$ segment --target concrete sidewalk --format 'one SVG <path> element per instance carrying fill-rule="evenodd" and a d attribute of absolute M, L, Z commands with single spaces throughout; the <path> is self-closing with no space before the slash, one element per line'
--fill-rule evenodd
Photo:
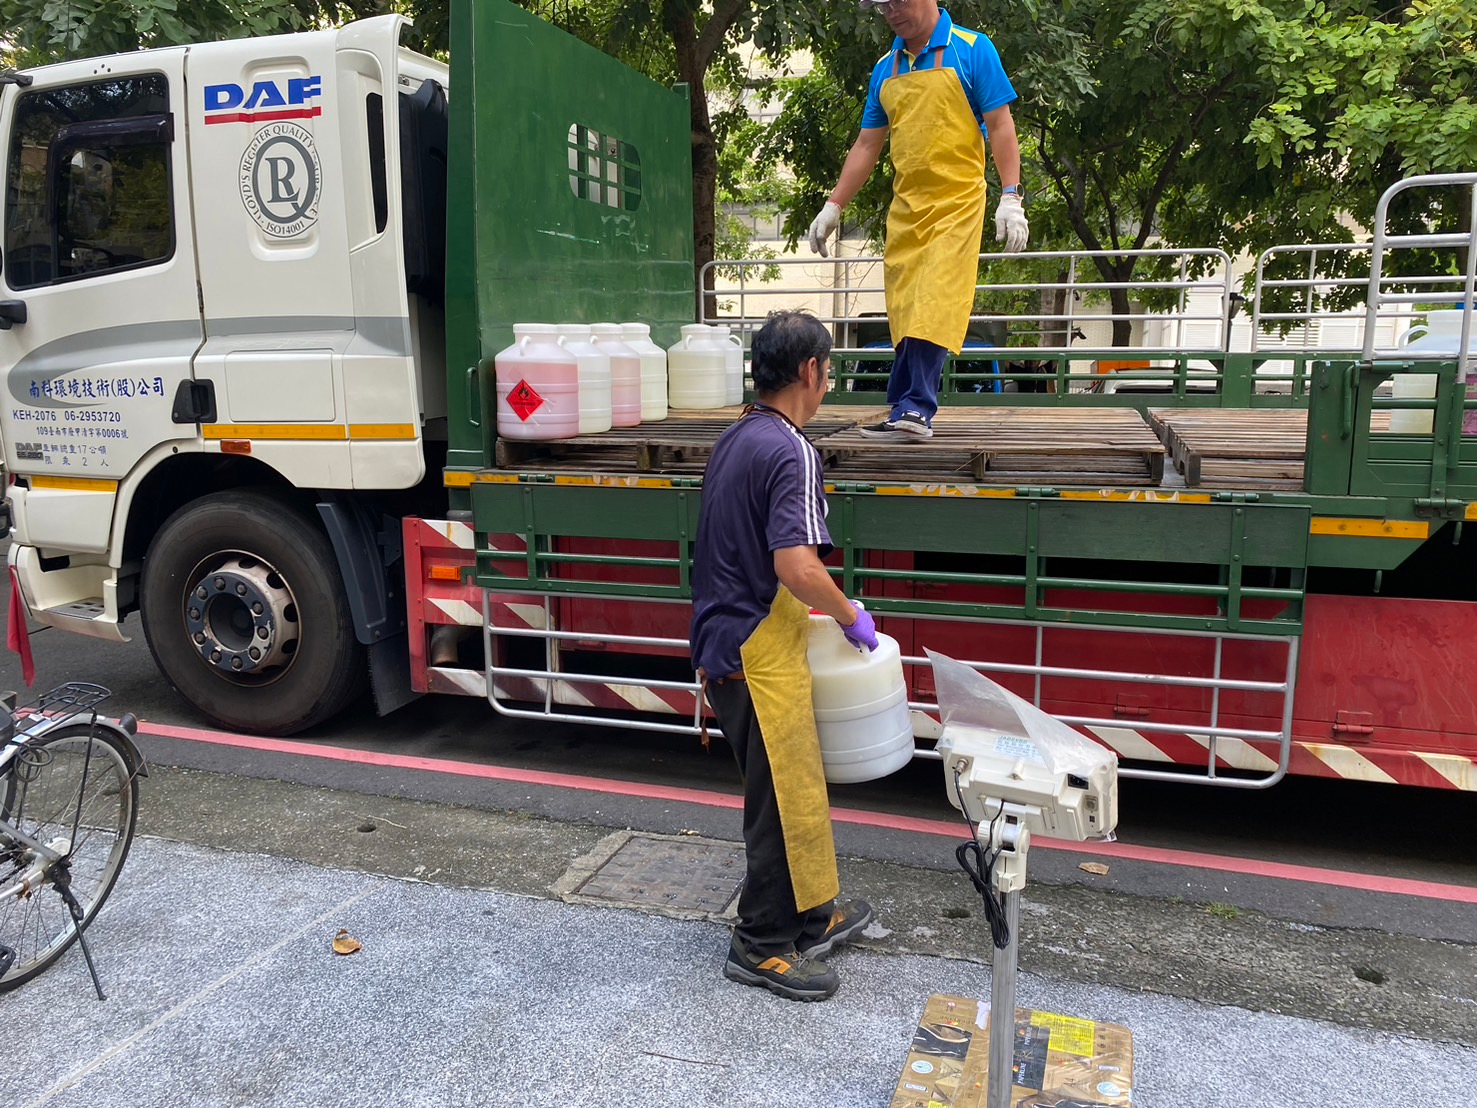
<path fill-rule="evenodd" d="M 0 1104 L 92 1107 L 528 1105 L 671 1108 L 859 1108 L 888 1105 L 923 1001 L 934 991 L 989 998 L 988 968 L 966 961 L 851 948 L 834 958 L 844 985 L 829 1003 L 801 1005 L 725 981 L 719 971 L 728 936 L 722 926 L 502 892 L 446 887 L 141 837 L 91 936 L 110 999 L 97 1003 L 76 949 L 35 982 L 0 999 L 0 1015 L 12 1044 L 32 1029 L 37 1048 L 10 1054 Z M 1467 1104 L 1477 1083 L 1477 1050 L 1095 985 L 1076 986 L 1023 973 L 1021 1005 L 1126 1025 L 1135 1033 L 1137 1108 L 1249 1108 L 1304 1104 Z M 364 946 L 349 958 L 331 954 L 332 937 L 346 927 Z"/>

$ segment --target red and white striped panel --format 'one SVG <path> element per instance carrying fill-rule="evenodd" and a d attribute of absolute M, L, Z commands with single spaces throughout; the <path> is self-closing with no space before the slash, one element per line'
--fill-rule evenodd
<path fill-rule="evenodd" d="M 477 541 L 472 526 L 456 521 L 409 518 L 403 523 L 413 687 L 422 692 L 484 697 L 488 695 L 483 672 L 456 667 L 433 667 L 428 664 L 428 627 L 459 626 L 481 629 L 483 622 L 483 590 L 473 583 L 430 576 L 434 570 L 474 566 Z M 567 706 L 591 707 L 612 711 L 638 711 L 693 715 L 697 694 L 681 690 L 651 689 L 637 684 L 584 682 L 557 678 L 553 688 L 553 702 Z M 527 595 L 488 593 L 487 610 L 491 626 L 548 629 L 550 616 L 542 602 Z M 539 702 L 545 699 L 544 680 L 527 678 L 499 678 L 496 693 L 503 699 Z M 516 535 L 488 535 L 491 548 L 519 554 L 527 550 L 524 539 Z"/>
<path fill-rule="evenodd" d="M 653 689 L 633 684 L 602 683 L 555 679 L 552 701 L 560 705 L 593 708 L 617 712 L 638 711 L 693 716 L 696 706 L 696 693 L 675 689 Z M 498 677 L 497 690 L 500 699 L 540 702 L 544 699 L 544 681 L 539 679 Z"/>
<path fill-rule="evenodd" d="M 462 574 L 475 565 L 477 545 L 474 529 L 464 522 L 407 517 L 402 523 L 412 687 L 421 692 L 486 696 L 485 680 L 481 673 L 453 667 L 431 667 L 428 663 L 429 627 L 458 626 L 481 629 L 483 619 L 483 590 Z M 544 606 L 519 595 L 488 596 L 494 622 L 512 620 L 523 626 L 544 627 Z M 518 535 L 488 535 L 490 549 L 522 554 L 527 543 Z"/>
<path fill-rule="evenodd" d="M 1468 791 L 1477 791 L 1477 760 L 1463 755 L 1396 750 L 1370 746 L 1362 747 L 1294 739 L 1290 747 L 1289 773 L 1294 774 Z M 1204 766 L 1208 760 L 1209 737 L 1205 735 L 1145 734 L 1129 728 L 1089 727 L 1091 733 L 1125 760 Z M 1216 743 L 1216 762 L 1219 767 L 1268 774 L 1276 770 L 1275 747 L 1253 745 L 1237 738 L 1220 737 Z"/>

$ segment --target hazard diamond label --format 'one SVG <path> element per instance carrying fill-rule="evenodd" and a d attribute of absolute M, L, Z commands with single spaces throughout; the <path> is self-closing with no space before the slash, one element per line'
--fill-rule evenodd
<path fill-rule="evenodd" d="M 520 380 L 512 389 L 508 398 L 509 407 L 521 420 L 526 422 L 544 403 L 544 398 L 539 394 L 524 380 Z"/>

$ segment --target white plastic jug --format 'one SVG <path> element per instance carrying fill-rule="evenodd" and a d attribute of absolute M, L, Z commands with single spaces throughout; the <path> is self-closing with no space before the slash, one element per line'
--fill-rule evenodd
<path fill-rule="evenodd" d="M 681 328 L 682 339 L 668 350 L 668 382 L 670 407 L 675 409 L 702 410 L 724 407 L 727 401 L 727 353 L 717 336 L 704 324 L 689 324 Z"/>
<path fill-rule="evenodd" d="M 548 440 L 573 437 L 579 433 L 579 384 L 577 359 L 558 344 L 557 326 L 549 324 L 515 324 L 515 342 L 494 357 L 496 384 L 496 427 L 500 437 L 523 440 Z"/>
<path fill-rule="evenodd" d="M 1400 337 L 1399 345 L 1406 350 L 1456 355 L 1459 351 L 1464 308 L 1428 311 L 1426 324 L 1413 326 Z M 1432 398 L 1436 395 L 1437 376 L 1424 374 L 1398 374 L 1392 378 L 1392 395 L 1396 398 Z M 1434 411 L 1397 411 L 1391 411 L 1390 429 L 1393 433 L 1430 434 L 1433 429 Z M 1469 361 L 1469 370 L 1466 376 L 1466 395 L 1477 400 L 1477 367 L 1471 367 Z M 1477 411 L 1467 410 L 1463 420 L 1463 434 L 1477 434 Z M 1477 355 L 1477 317 L 1473 315 L 1468 340 L 1468 355 Z"/>
<path fill-rule="evenodd" d="M 667 352 L 651 340 L 649 324 L 631 322 L 623 324 L 622 341 L 638 354 L 641 360 L 641 419 L 642 423 L 666 420 L 668 413 Z"/>
<path fill-rule="evenodd" d="M 641 359 L 638 353 L 622 340 L 623 325 L 614 323 L 597 323 L 591 326 L 593 345 L 610 358 L 612 395 L 612 427 L 632 427 L 640 424 L 642 411 L 641 382 Z"/>
<path fill-rule="evenodd" d="M 742 339 L 733 333 L 729 325 L 719 324 L 709 325 L 712 333 L 724 348 L 725 356 L 725 405 L 742 404 L 744 388 L 744 349 Z"/>
<path fill-rule="evenodd" d="M 575 356 L 578 367 L 579 391 L 579 431 L 580 435 L 604 433 L 612 427 L 612 394 L 610 357 L 606 352 L 593 345 L 591 327 L 583 324 L 561 324 L 559 328 L 559 340 L 564 349 Z"/>
<path fill-rule="evenodd" d="M 903 768 L 914 755 L 914 740 L 899 646 L 892 637 L 879 633 L 877 649 L 868 653 L 849 644 L 835 619 L 813 612 L 809 621 L 808 658 L 812 674 L 812 697 L 826 781 L 843 784 L 874 780 Z"/>

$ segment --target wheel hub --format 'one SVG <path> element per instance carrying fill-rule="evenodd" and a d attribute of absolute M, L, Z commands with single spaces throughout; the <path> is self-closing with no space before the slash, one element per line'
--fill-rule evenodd
<path fill-rule="evenodd" d="M 233 556 L 216 569 L 200 578 L 184 599 L 185 627 L 205 663 L 227 675 L 254 673 L 290 662 L 298 644 L 298 619 L 295 601 L 284 580 L 271 566 L 248 556 Z"/>

